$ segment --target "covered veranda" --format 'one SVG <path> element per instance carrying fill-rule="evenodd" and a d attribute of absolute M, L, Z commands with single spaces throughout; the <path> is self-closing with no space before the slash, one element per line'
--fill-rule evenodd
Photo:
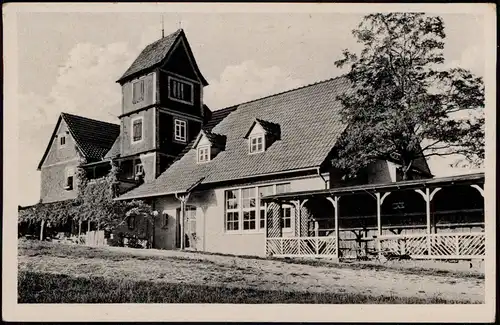
<path fill-rule="evenodd" d="M 266 204 L 266 254 L 279 257 L 365 258 L 385 254 L 421 259 L 468 259 L 485 258 L 484 207 L 484 173 L 471 174 L 440 178 L 403 181 L 384 184 L 370 184 L 302 192 L 286 193 L 264 197 Z M 283 232 L 284 207 L 293 206 L 292 232 Z"/>

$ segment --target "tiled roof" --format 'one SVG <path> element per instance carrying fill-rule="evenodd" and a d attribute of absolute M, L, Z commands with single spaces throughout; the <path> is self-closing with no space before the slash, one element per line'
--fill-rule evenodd
<path fill-rule="evenodd" d="M 50 146 L 62 120 L 64 120 L 68 127 L 70 133 L 84 157 L 91 161 L 101 160 L 111 148 L 118 137 L 120 132 L 120 127 L 119 125 L 70 114 L 66 113 L 61 113 L 53 132 L 51 139 L 37 168 L 40 169 L 50 149 Z"/>
<path fill-rule="evenodd" d="M 120 132 L 120 127 L 119 125 L 70 114 L 66 113 L 61 113 L 62 117 L 68 126 L 70 132 L 78 146 L 86 158 L 93 160 L 101 160 L 112 147 Z"/>
<path fill-rule="evenodd" d="M 122 76 L 118 81 L 119 81 L 135 73 L 139 72 L 143 70 L 151 67 L 159 63 L 163 60 L 174 44 L 180 34 L 182 30 L 180 29 L 175 32 L 152 43 L 146 46 L 140 54 Z"/>
<path fill-rule="evenodd" d="M 211 161 L 207 163 L 198 164 L 195 150 L 191 148 L 154 181 L 143 185 L 125 194 L 121 199 L 166 194 L 184 191 L 204 176 L 202 184 L 210 184 L 225 181 L 302 169 L 319 167 L 324 161 L 346 127 L 341 121 L 340 116 L 341 103 L 337 100 L 337 96 L 351 89 L 350 83 L 344 76 L 328 80 L 235 106 L 235 110 L 213 127 L 212 132 L 227 136 L 226 148 Z M 264 152 L 257 154 L 249 154 L 246 136 L 250 122 L 259 119 L 280 125 L 281 131 L 281 139 L 277 141 Z"/>
<path fill-rule="evenodd" d="M 179 36 L 184 34 L 183 29 L 178 29 L 178 30 L 146 46 L 135 60 L 117 82 L 120 82 L 129 77 L 144 70 L 148 69 L 161 63 L 165 59 L 176 42 Z M 186 41 L 186 46 L 190 56 L 192 57 L 194 67 L 197 71 L 205 85 L 208 84 L 201 74 L 195 62 L 189 46 Z"/>
<path fill-rule="evenodd" d="M 211 112 L 211 117 L 209 121 L 204 125 L 203 129 L 206 130 L 210 130 L 223 120 L 226 117 L 231 113 L 237 109 L 237 106 L 234 106 L 214 111 Z"/>

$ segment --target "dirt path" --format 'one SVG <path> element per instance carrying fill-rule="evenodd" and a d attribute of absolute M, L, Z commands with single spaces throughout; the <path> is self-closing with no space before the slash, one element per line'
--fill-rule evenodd
<path fill-rule="evenodd" d="M 450 300 L 459 300 L 465 302 L 484 302 L 484 280 L 471 277 L 444 275 L 435 276 L 403 273 L 392 270 L 362 269 L 357 270 L 324 266 L 316 266 L 286 263 L 281 261 L 256 259 L 182 252 L 177 251 L 139 250 L 109 247 L 107 251 L 136 255 L 116 259 L 73 257 L 59 257 L 47 255 L 19 256 L 19 269 L 55 273 L 62 273 L 74 276 L 96 276 L 126 278 L 133 280 L 163 281 L 175 283 L 184 283 L 236 287 L 251 287 L 256 289 L 298 291 L 359 293 L 376 296 L 418 297 L 422 298 L 435 297 Z"/>

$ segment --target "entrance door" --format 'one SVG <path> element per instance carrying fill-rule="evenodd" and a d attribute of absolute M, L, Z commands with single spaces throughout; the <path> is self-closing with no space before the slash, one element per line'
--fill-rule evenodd
<path fill-rule="evenodd" d="M 186 208 L 185 213 L 184 230 L 185 236 L 184 238 L 185 248 L 196 248 L 196 207 L 187 205 Z M 181 219 L 181 210 L 179 207 L 176 212 L 177 218 L 177 223 L 176 248 L 180 248 L 181 244 L 180 237 L 181 239 L 181 229 L 180 225 Z"/>

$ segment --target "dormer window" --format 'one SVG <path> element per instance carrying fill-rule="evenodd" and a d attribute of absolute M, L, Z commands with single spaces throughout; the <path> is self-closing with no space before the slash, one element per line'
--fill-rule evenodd
<path fill-rule="evenodd" d="M 244 138 L 248 139 L 249 153 L 251 154 L 263 152 L 267 150 L 274 142 L 280 139 L 281 134 L 281 130 L 279 124 L 267 121 L 256 118 L 250 127 Z"/>
<path fill-rule="evenodd" d="M 185 81 L 175 77 L 169 76 L 168 79 L 168 95 L 170 99 L 176 101 L 181 102 L 187 104 L 193 105 L 193 100 L 194 96 L 193 89 L 193 83 Z"/>
<path fill-rule="evenodd" d="M 206 145 L 208 146 L 200 146 L 198 149 L 198 163 L 201 163 L 210 161 L 210 146 Z"/>
<path fill-rule="evenodd" d="M 251 136 L 249 140 L 250 142 L 250 153 L 256 153 L 263 152 L 264 150 L 264 135 L 262 134 L 260 135 Z"/>
<path fill-rule="evenodd" d="M 226 137 L 223 135 L 217 134 L 206 130 L 202 130 L 197 137 L 196 141 L 194 142 L 193 146 L 196 150 L 197 162 L 202 163 L 208 162 L 215 158 L 220 152 L 224 151 L 226 142 Z"/>

